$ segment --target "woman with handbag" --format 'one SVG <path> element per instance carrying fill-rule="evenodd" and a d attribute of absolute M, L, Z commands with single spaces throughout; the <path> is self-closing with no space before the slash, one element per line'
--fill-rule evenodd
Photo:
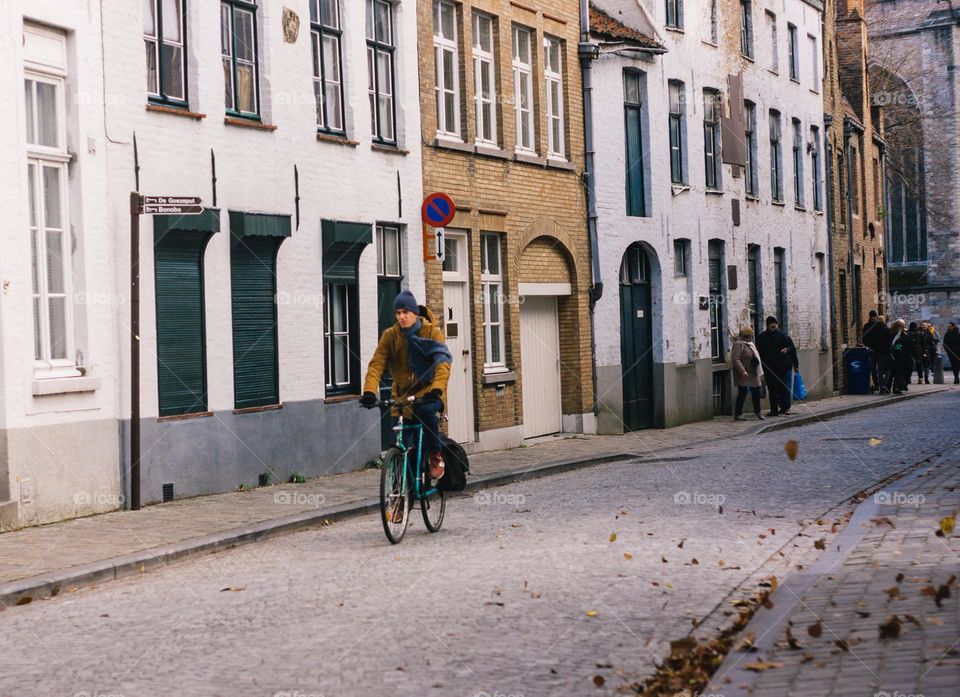
<path fill-rule="evenodd" d="M 763 386 L 763 369 L 761 365 L 759 352 L 753 342 L 753 329 L 749 327 L 743 327 L 740 331 L 737 340 L 733 343 L 731 355 L 734 382 L 738 389 L 738 393 L 735 405 L 735 421 L 746 421 L 742 413 L 747 394 L 750 393 L 755 414 L 759 420 L 764 420 L 761 407 L 761 394 Z"/>

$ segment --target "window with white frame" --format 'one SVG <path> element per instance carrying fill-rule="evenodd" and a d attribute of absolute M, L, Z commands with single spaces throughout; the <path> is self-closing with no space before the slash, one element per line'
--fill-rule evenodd
<path fill-rule="evenodd" d="M 804 189 L 803 152 L 802 126 L 799 119 L 793 119 L 792 123 L 793 127 L 793 167 L 794 189 L 794 202 L 797 207 L 803 207 L 805 203 Z"/>
<path fill-rule="evenodd" d="M 666 26 L 672 28 L 679 29 L 683 29 L 683 0 L 666 0 Z"/>
<path fill-rule="evenodd" d="M 669 95 L 669 134 L 670 150 L 671 180 L 673 184 L 686 184 L 686 170 L 685 163 L 686 157 L 684 131 L 685 99 L 685 88 L 682 82 L 671 80 L 668 85 Z"/>
<path fill-rule="evenodd" d="M 766 11 L 766 20 L 770 39 L 771 51 L 771 60 L 770 69 L 775 73 L 779 73 L 779 50 L 776 14 Z"/>
<path fill-rule="evenodd" d="M 501 248 L 501 235 L 494 233 L 481 233 L 481 280 L 483 304 L 484 344 L 484 367 L 487 372 L 505 369 L 505 336 L 502 301 L 504 294 Z"/>
<path fill-rule="evenodd" d="M 753 33 L 752 4 L 751 0 L 740 0 L 740 46 L 741 54 L 749 58 L 753 58 Z"/>
<path fill-rule="evenodd" d="M 359 383 L 357 362 L 355 357 L 354 342 L 351 336 L 351 323 L 357 310 L 353 306 L 356 300 L 355 284 L 327 283 L 324 288 L 324 320 L 325 366 L 327 394 L 355 392 Z"/>
<path fill-rule="evenodd" d="M 770 166 L 771 196 L 773 201 L 779 203 L 783 202 L 783 193 L 782 186 L 783 176 L 781 140 L 781 114 L 775 110 L 770 110 L 769 115 Z"/>
<path fill-rule="evenodd" d="M 565 132 L 563 78 L 563 43 L 560 39 L 547 36 L 544 42 L 544 69 L 547 97 L 547 115 L 548 155 L 559 158 L 565 158 Z"/>
<path fill-rule="evenodd" d="M 533 76 L 532 59 L 533 33 L 530 29 L 515 25 L 512 32 L 513 38 L 513 61 L 514 95 L 516 127 L 516 148 L 523 151 L 535 152 L 534 140 L 535 136 L 535 122 L 533 108 Z"/>
<path fill-rule="evenodd" d="M 685 239 L 676 239 L 673 244 L 674 250 L 674 271 L 676 276 L 685 276 L 688 274 L 687 251 L 689 240 Z"/>
<path fill-rule="evenodd" d="M 473 52 L 475 87 L 476 125 L 476 141 L 483 144 L 496 145 L 498 136 L 497 121 L 495 57 L 494 48 L 494 19 L 490 15 L 475 13 L 473 19 Z"/>
<path fill-rule="evenodd" d="M 373 140 L 379 143 L 396 144 L 396 115 L 394 93 L 394 57 L 396 46 L 392 3 L 386 0 L 367 0 L 367 21 L 368 89 Z"/>
<path fill-rule="evenodd" d="M 67 74 L 65 37 L 62 33 L 38 28 L 24 30 L 26 61 L 24 75 L 29 230 L 31 249 L 33 327 L 34 339 L 34 365 L 39 377 L 76 375 L 74 345 L 71 279 L 72 275 L 68 186 L 68 165 L 70 158 L 66 141 L 64 86 Z"/>
<path fill-rule="evenodd" d="M 311 37 L 313 56 L 313 76 L 318 130 L 340 134 L 344 133 L 342 56 L 341 43 L 342 39 L 339 0 L 310 0 Z"/>
<path fill-rule="evenodd" d="M 460 82 L 457 7 L 451 2 L 440 0 L 434 2 L 433 21 L 434 25 L 435 90 L 436 100 L 437 130 L 438 135 L 460 137 Z"/>
<path fill-rule="evenodd" d="M 385 277 L 401 277 L 401 257 L 400 230 L 398 226 L 384 225 L 377 225 L 377 254 L 378 276 Z"/>
<path fill-rule="evenodd" d="M 757 197 L 759 189 L 758 184 L 757 157 L 756 110 L 755 104 L 749 101 L 745 101 L 745 173 L 745 191 L 748 196 Z"/>
<path fill-rule="evenodd" d="M 811 167 L 813 183 L 813 206 L 815 211 L 822 211 L 823 207 L 822 202 L 822 179 L 820 149 L 821 148 L 819 127 L 812 126 L 810 135 L 813 146 L 811 152 Z"/>
<path fill-rule="evenodd" d="M 709 42 L 713 44 L 718 44 L 718 0 L 711 0 L 710 5 L 710 23 Z"/>
<path fill-rule="evenodd" d="M 146 53 L 147 81 L 147 90 L 150 100 L 178 106 L 185 106 L 187 98 L 184 48 L 185 42 L 186 19 L 184 13 L 184 0 L 146 0 L 144 8 L 144 37 Z"/>
<path fill-rule="evenodd" d="M 705 184 L 708 190 L 718 190 L 721 185 L 720 118 L 721 111 L 720 93 L 716 90 L 706 88 L 703 92 L 704 115 L 703 120 L 704 142 Z"/>
<path fill-rule="evenodd" d="M 228 114 L 239 116 L 259 118 L 259 109 L 257 31 L 256 0 L 221 0 L 221 46 L 225 91 L 225 106 Z"/>
<path fill-rule="evenodd" d="M 810 47 L 812 78 L 812 85 L 811 89 L 815 92 L 819 92 L 820 85 L 819 62 L 819 52 L 817 48 L 817 38 L 813 35 L 808 35 L 808 40 Z"/>
<path fill-rule="evenodd" d="M 799 52 L 797 27 L 788 23 L 788 53 L 789 75 L 792 80 L 799 81 Z"/>

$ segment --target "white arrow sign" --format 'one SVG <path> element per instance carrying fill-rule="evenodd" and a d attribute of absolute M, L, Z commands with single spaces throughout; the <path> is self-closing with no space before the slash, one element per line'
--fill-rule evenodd
<path fill-rule="evenodd" d="M 445 228 L 440 227 L 435 229 L 436 251 L 436 259 L 442 262 L 445 260 Z"/>

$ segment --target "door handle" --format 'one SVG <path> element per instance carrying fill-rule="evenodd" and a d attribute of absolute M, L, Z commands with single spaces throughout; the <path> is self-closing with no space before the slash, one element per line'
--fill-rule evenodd
<path fill-rule="evenodd" d="M 469 349 L 465 349 L 462 351 L 462 355 L 465 356 L 469 355 L 470 352 Z"/>

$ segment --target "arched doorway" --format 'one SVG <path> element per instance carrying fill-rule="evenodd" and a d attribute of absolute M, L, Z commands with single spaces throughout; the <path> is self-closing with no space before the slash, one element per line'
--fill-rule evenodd
<path fill-rule="evenodd" d="M 622 259 L 620 275 L 621 351 L 624 431 L 631 431 L 652 427 L 654 418 L 653 351 L 653 298 L 651 278 L 651 264 L 647 252 L 638 242 L 628 248 Z"/>

